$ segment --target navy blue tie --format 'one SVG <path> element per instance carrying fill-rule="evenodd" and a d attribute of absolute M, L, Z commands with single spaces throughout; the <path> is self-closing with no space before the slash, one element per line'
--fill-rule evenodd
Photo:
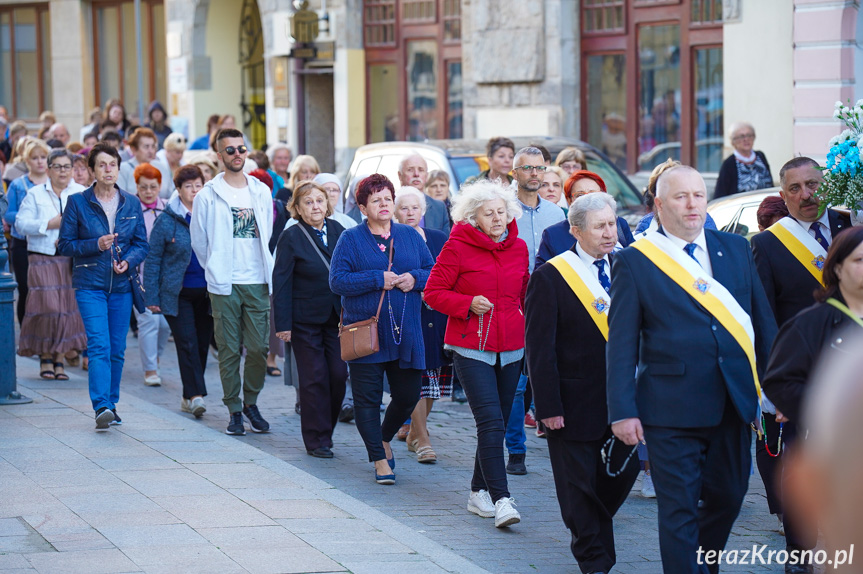
<path fill-rule="evenodd" d="M 695 251 L 698 245 L 694 243 L 690 243 L 685 245 L 684 249 L 688 255 L 700 265 L 701 265 L 697 258 L 695 256 Z"/>
<path fill-rule="evenodd" d="M 822 233 L 820 223 L 816 221 L 810 225 L 810 230 L 814 231 L 814 236 L 816 240 L 825 250 L 829 250 L 829 244 L 826 238 Z"/>
<path fill-rule="evenodd" d="M 604 269 L 605 264 L 605 260 L 601 259 L 599 260 L 595 260 L 593 264 L 598 268 L 598 278 L 601 285 L 607 293 L 610 292 L 611 283 L 609 278 Z"/>

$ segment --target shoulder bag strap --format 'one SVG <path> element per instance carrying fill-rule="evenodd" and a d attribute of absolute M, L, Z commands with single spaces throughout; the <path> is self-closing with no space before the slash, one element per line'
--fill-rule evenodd
<path fill-rule="evenodd" d="M 301 222 L 298 222 L 297 225 L 301 230 L 308 240 L 312 245 L 316 252 L 319 256 L 329 272 L 330 269 L 330 264 L 323 255 L 318 247 L 314 242 L 312 238 L 308 233 L 303 226 Z"/>
<path fill-rule="evenodd" d="M 834 298 L 828 298 L 826 302 L 832 306 L 838 309 L 842 312 L 857 324 L 863 327 L 863 320 L 859 317 L 854 314 L 848 307 L 836 299 Z"/>

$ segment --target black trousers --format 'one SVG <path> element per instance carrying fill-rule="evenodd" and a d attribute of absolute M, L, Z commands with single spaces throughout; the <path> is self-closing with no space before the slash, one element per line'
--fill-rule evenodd
<path fill-rule="evenodd" d="M 453 357 L 454 367 L 461 381 L 474 417 L 477 430 L 477 446 L 473 476 L 471 480 L 471 491 L 476 492 L 483 490 L 488 491 L 493 501 L 510 496 L 504 460 L 503 445 L 506 424 L 509 419 L 518 382 L 522 367 L 522 360 L 504 366 L 500 366 L 500 360 L 493 366 L 478 360 L 467 358 L 455 353 Z"/>
<path fill-rule="evenodd" d="M 178 313 L 175 317 L 165 315 L 174 337 L 183 389 L 183 398 L 190 399 L 196 396 L 207 396 L 207 391 L 204 376 L 207 362 L 209 343 L 213 333 L 213 321 L 210 311 L 210 305 L 206 288 L 181 288 L 178 300 Z"/>
<path fill-rule="evenodd" d="M 644 425 L 645 438 L 650 451 L 651 472 L 657 496 L 660 549 L 664 573 L 672 574 L 718 573 L 718 565 L 697 564 L 697 550 L 701 547 L 703 551 L 724 549 L 748 488 L 751 465 L 751 429 L 739 417 L 728 395 L 721 424 L 711 427 L 683 428 L 660 427 Z M 699 499 L 704 501 L 699 508 Z"/>
<path fill-rule="evenodd" d="M 349 368 L 354 398 L 355 423 L 367 449 L 370 462 L 387 459 L 382 442 L 391 442 L 401 425 L 409 418 L 419 399 L 421 384 L 422 369 L 400 369 L 398 359 L 384 363 L 350 363 Z M 382 423 L 380 417 L 380 407 L 383 395 L 384 374 L 386 374 L 390 387 L 391 401 L 387 408 Z M 303 402 L 302 409 L 307 408 Z"/>
<path fill-rule="evenodd" d="M 760 439 L 756 438 L 756 463 L 764 485 L 770 514 L 783 514 L 783 508 L 781 502 L 781 487 L 780 482 L 782 470 L 783 452 L 776 456 L 772 456 L 767 452 L 767 448 L 775 455 L 778 451 L 778 441 L 780 424 L 775 421 L 775 415 L 768 413 L 764 413 L 764 425 L 766 429 L 766 435 Z M 785 423 L 785 430 L 789 427 L 789 423 Z M 786 440 L 783 429 L 783 442 Z"/>
<path fill-rule="evenodd" d="M 640 471 L 637 454 L 631 458 L 618 476 L 610 477 L 601 458 L 601 449 L 612 433 L 609 428 L 603 438 L 592 441 L 578 441 L 559 438 L 554 430 L 548 433 L 548 447 L 557 495 L 563 520 L 572 535 L 571 550 L 582 572 L 586 574 L 593 572 L 609 572 L 616 562 L 613 526 L 613 517 L 626 499 Z M 619 441 L 614 441 L 610 467 L 613 473 L 620 469 L 632 449 Z"/>
<path fill-rule="evenodd" d="M 19 323 L 19 328 L 22 323 L 26 312 L 26 302 L 28 291 L 28 281 L 29 259 L 26 239 L 19 239 L 12 236 L 9 251 L 11 264 L 18 290 L 18 299 L 16 307 L 17 316 Z"/>
<path fill-rule="evenodd" d="M 301 431 L 304 444 L 307 450 L 333 446 L 332 435 L 337 422 L 346 387 L 347 365 L 341 358 L 338 334 L 338 317 L 334 312 L 329 321 L 320 325 L 295 323 L 292 327 L 292 349 L 296 360 L 298 378 L 302 381 L 302 385 L 297 385 L 302 406 L 301 415 Z M 286 364 L 285 368 L 291 368 L 290 364 Z"/>

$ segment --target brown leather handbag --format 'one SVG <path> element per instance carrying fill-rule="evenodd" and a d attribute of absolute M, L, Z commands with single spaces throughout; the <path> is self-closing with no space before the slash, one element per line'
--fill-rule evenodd
<path fill-rule="evenodd" d="M 343 310 L 340 314 L 339 334 L 341 357 L 343 361 L 351 361 L 379 352 L 378 323 L 384 297 L 386 290 L 382 290 L 376 315 L 369 319 L 347 325 L 342 325 Z M 393 244 L 392 239 L 390 245 L 388 272 L 392 268 Z"/>

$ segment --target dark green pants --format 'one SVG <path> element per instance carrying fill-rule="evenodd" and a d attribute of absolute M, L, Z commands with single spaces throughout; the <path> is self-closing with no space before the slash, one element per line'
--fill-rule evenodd
<path fill-rule="evenodd" d="M 268 287 L 265 283 L 255 285 L 233 285 L 231 294 L 226 296 L 210 294 L 215 338 L 218 346 L 220 375 L 224 394 L 223 401 L 231 413 L 242 411 L 244 405 L 255 405 L 259 394 L 263 388 L 266 375 L 266 361 L 268 350 L 270 307 Z M 244 346 L 246 350 L 246 357 L 242 383 L 240 377 L 241 350 Z M 241 386 L 244 394 L 241 400 L 240 395 Z"/>

